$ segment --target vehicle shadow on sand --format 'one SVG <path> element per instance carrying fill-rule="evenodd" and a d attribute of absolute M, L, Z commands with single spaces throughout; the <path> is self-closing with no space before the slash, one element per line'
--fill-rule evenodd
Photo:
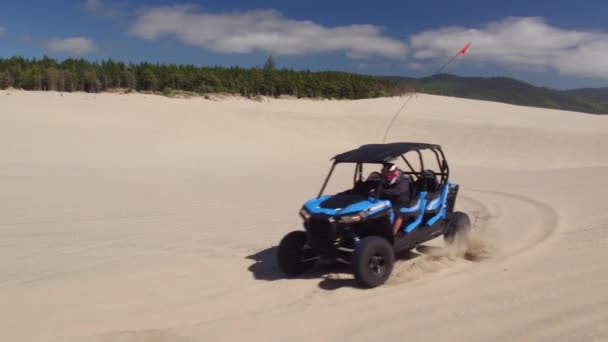
<path fill-rule="evenodd" d="M 349 270 L 348 266 L 341 263 L 335 262 L 330 263 L 328 262 L 319 263 L 310 270 L 299 276 L 291 277 L 284 274 L 279 268 L 276 261 L 278 246 L 274 246 L 245 257 L 248 259 L 253 260 L 256 262 L 247 268 L 257 280 L 273 281 L 283 279 L 317 279 L 322 278 L 337 272 L 348 272 Z"/>
<path fill-rule="evenodd" d="M 300 276 L 294 277 L 287 276 L 281 272 L 276 262 L 276 255 L 278 247 L 274 246 L 245 257 L 256 262 L 247 268 L 250 271 L 255 279 L 259 280 L 272 281 L 283 279 L 321 279 L 318 285 L 320 289 L 331 291 L 346 287 L 355 288 L 359 288 L 352 274 L 350 265 L 338 262 L 321 262 L 315 265 L 313 269 Z M 420 256 L 421 254 L 410 251 L 406 251 L 396 255 L 396 261 L 403 261 L 411 260 Z"/>
<path fill-rule="evenodd" d="M 278 268 L 278 266 L 276 263 L 276 255 L 278 248 L 277 246 L 274 246 L 245 257 L 256 262 L 247 268 L 252 274 L 255 279 L 260 280 L 272 281 L 282 279 L 286 278 L 285 277 Z"/>
<path fill-rule="evenodd" d="M 325 275 L 323 280 L 318 284 L 319 288 L 330 291 L 339 289 L 345 287 L 360 288 L 356 282 L 352 274 L 351 266 L 340 263 L 339 266 L 331 269 L 329 274 Z M 405 261 L 413 259 L 420 256 L 420 254 L 410 251 L 405 251 L 401 253 L 398 253 L 395 257 L 396 261 Z"/>

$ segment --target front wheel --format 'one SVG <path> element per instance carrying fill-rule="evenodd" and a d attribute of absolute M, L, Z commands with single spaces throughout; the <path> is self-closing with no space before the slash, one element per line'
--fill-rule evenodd
<path fill-rule="evenodd" d="M 452 214 L 449 219 L 446 226 L 446 230 L 444 234 L 444 240 L 447 245 L 452 245 L 458 241 L 467 241 L 469 233 L 471 229 L 471 222 L 469 216 L 465 213 L 456 211 Z"/>
<path fill-rule="evenodd" d="M 277 258 L 279 268 L 286 274 L 290 276 L 297 276 L 312 268 L 318 257 L 314 255 L 313 251 L 307 244 L 307 234 L 303 231 L 294 231 L 287 234 L 281 241 L 278 248 Z"/>
<path fill-rule="evenodd" d="M 394 251 L 391 245 L 386 239 L 375 236 L 371 236 L 360 240 L 355 246 L 353 254 L 353 260 L 352 264 L 355 278 L 359 285 L 369 288 L 376 287 L 386 282 L 392 271 L 395 259 Z"/>

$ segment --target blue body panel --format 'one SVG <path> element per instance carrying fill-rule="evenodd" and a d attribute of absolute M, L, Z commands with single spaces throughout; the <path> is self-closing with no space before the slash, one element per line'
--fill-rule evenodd
<path fill-rule="evenodd" d="M 422 200 L 419 198 L 416 204 L 408 208 L 401 208 L 400 211 L 402 213 L 411 213 L 419 211 L 422 203 Z"/>
<path fill-rule="evenodd" d="M 321 214 L 331 216 L 338 216 L 342 215 L 355 214 L 366 211 L 368 215 L 372 215 L 376 213 L 387 209 L 388 208 L 393 208 L 389 200 L 376 200 L 375 198 L 371 197 L 366 200 L 355 203 L 343 208 L 330 209 L 321 207 L 321 203 L 333 196 L 326 195 L 319 198 L 312 199 L 306 202 L 304 206 L 309 213 L 314 214 Z"/>
<path fill-rule="evenodd" d="M 409 233 L 410 232 L 417 228 L 421 223 L 424 215 L 423 214 L 423 210 L 420 209 L 427 207 L 426 206 L 426 200 L 427 192 L 420 192 L 419 194 L 419 198 L 417 207 L 415 211 L 405 211 L 402 208 L 401 212 L 404 213 L 418 212 L 416 219 L 405 227 L 405 231 Z M 410 208 L 405 209 L 409 210 Z"/>
<path fill-rule="evenodd" d="M 441 205 L 439 212 L 427 222 L 427 225 L 432 225 L 436 223 L 439 219 L 445 219 L 447 214 L 447 196 L 450 188 L 454 186 L 454 184 L 453 183 L 449 183 L 443 186 L 443 188 L 437 202 L 437 207 L 433 207 L 433 210 L 437 209 L 438 206 Z"/>
<path fill-rule="evenodd" d="M 427 200 L 428 192 L 419 192 L 417 203 L 408 208 L 402 208 L 399 210 L 401 214 L 415 215 L 415 220 L 403 228 L 404 231 L 409 233 L 422 225 L 431 226 L 436 223 L 441 219 L 445 219 L 447 215 L 447 196 L 450 189 L 457 185 L 454 183 L 448 183 L 442 186 L 440 195 L 436 198 L 430 201 Z M 391 202 L 387 200 L 377 200 L 373 197 L 370 197 L 366 200 L 351 204 L 344 208 L 329 209 L 320 207 L 323 202 L 332 197 L 331 195 L 325 195 L 318 198 L 311 199 L 304 204 L 305 209 L 312 214 L 319 214 L 331 216 L 337 216 L 361 213 L 364 212 L 368 215 L 372 215 L 392 208 Z M 426 222 L 422 222 L 427 211 L 438 211 L 438 212 Z M 391 224 L 395 219 L 395 215 L 393 210 L 391 210 L 390 218 Z"/>

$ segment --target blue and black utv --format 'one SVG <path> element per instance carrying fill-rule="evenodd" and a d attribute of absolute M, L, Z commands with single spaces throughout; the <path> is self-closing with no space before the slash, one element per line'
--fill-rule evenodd
<path fill-rule="evenodd" d="M 305 231 L 292 231 L 281 240 L 278 250 L 278 264 L 282 271 L 290 276 L 296 276 L 313 267 L 318 260 L 334 260 L 352 265 L 353 273 L 358 284 L 363 287 L 375 287 L 385 283 L 392 271 L 396 253 L 412 249 L 418 245 L 442 235 L 447 244 L 453 243 L 456 238 L 464 237 L 470 229 L 470 220 L 467 214 L 453 211 L 459 186 L 449 181 L 449 168 L 441 147 L 433 144 L 404 142 L 396 143 L 364 145 L 356 149 L 339 154 L 332 158 L 333 164 L 318 196 L 306 202 L 299 213 L 304 221 Z M 410 202 L 396 211 L 390 200 L 383 199 L 383 194 L 386 165 L 398 164 L 404 181 L 410 182 Z M 353 188 L 333 195 L 322 195 L 337 164 L 347 163 L 355 166 Z M 395 236 L 392 229 L 397 215 L 403 215 L 403 224 Z M 364 165 L 374 170 L 364 179 Z"/>

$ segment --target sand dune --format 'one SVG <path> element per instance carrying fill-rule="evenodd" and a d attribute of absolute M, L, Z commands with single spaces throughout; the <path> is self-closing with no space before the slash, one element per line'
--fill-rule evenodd
<path fill-rule="evenodd" d="M 261 103 L 237 98 L 212 101 L 201 99 L 170 99 L 151 95 L 71 94 L 2 91 L 0 97 L 0 341 L 47 341 L 378 340 L 545 341 L 608 341 L 608 214 L 603 195 L 608 187 L 608 117 L 425 95 L 415 95 L 391 131 L 389 141 L 426 141 L 441 144 L 451 165 L 452 179 L 462 185 L 456 208 L 468 212 L 474 223 L 473 242 L 456 250 L 445 250 L 440 238 L 401 257 L 387 285 L 371 290 L 359 290 L 344 268 L 324 266 L 303 279 L 284 279 L 274 265 L 275 246 L 285 233 L 302 226 L 297 213 L 304 200 L 316 194 L 334 154 L 367 143 L 381 141 L 386 124 L 404 100 L 400 98 L 348 101 L 270 100 Z M 348 179 L 331 185 L 335 191 L 348 184 Z"/>

